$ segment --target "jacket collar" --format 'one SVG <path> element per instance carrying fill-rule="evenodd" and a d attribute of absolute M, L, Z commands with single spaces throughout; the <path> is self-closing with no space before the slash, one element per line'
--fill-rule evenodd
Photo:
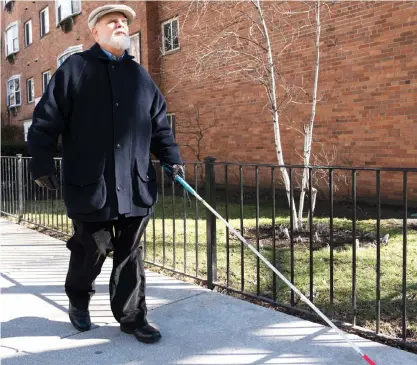
<path fill-rule="evenodd" d="M 111 61 L 108 57 L 102 50 L 99 44 L 97 43 L 95 43 L 90 49 L 91 54 L 95 57 L 99 59 L 104 60 L 110 62 L 122 62 L 124 61 L 133 59 L 134 57 L 128 54 L 126 50 L 126 53 L 121 61 Z"/>

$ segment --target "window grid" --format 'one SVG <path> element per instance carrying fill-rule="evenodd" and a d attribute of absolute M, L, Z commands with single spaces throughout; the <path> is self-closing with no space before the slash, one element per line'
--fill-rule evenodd
<path fill-rule="evenodd" d="M 51 77 L 51 75 L 50 71 L 45 71 L 47 72 L 42 73 L 42 91 L 43 93 L 47 90 L 46 89 Z"/>
<path fill-rule="evenodd" d="M 32 42 L 32 22 L 30 19 L 29 21 L 25 23 L 24 27 L 25 31 L 25 47 L 28 47 Z"/>
<path fill-rule="evenodd" d="M 42 37 L 49 33 L 49 8 L 47 7 L 41 11 L 40 14 L 40 36 Z"/>
<path fill-rule="evenodd" d="M 68 48 L 61 54 L 57 57 L 57 66 L 60 67 L 65 61 L 69 56 L 78 52 L 82 52 L 83 48 L 83 45 L 76 45 L 78 46 L 73 46 Z"/>
<path fill-rule="evenodd" d="M 172 132 L 175 138 L 175 123 L 176 119 L 175 114 L 171 113 L 167 113 L 167 119 L 169 123 L 172 130 Z"/>
<path fill-rule="evenodd" d="M 30 103 L 34 102 L 34 95 L 35 97 L 34 88 L 34 79 L 32 78 L 27 80 L 27 102 Z"/>
<path fill-rule="evenodd" d="M 163 49 L 163 54 L 174 51 L 179 49 L 178 18 L 177 18 L 166 21 L 162 25 L 162 29 L 163 43 L 162 41 Z"/>
<path fill-rule="evenodd" d="M 7 103 L 8 107 L 16 107 L 21 105 L 21 99 L 20 80 L 20 76 L 12 76 L 7 82 Z"/>
<path fill-rule="evenodd" d="M 140 64 L 141 63 L 140 56 L 141 49 L 140 38 L 140 32 L 137 33 L 130 36 L 131 44 L 130 42 L 130 47 L 129 51 L 128 51 L 130 55 L 134 56 L 135 61 Z"/>
<path fill-rule="evenodd" d="M 56 0 L 55 3 L 57 16 L 56 17 L 56 24 L 58 25 L 63 21 L 68 18 L 80 13 L 81 11 L 81 0 Z"/>
<path fill-rule="evenodd" d="M 18 22 L 16 21 L 8 26 L 6 29 L 5 34 L 5 46 L 6 56 L 16 53 L 19 51 L 18 29 Z"/>

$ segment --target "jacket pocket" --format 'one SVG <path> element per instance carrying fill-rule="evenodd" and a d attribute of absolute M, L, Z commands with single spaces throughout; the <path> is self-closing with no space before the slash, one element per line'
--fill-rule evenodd
<path fill-rule="evenodd" d="M 149 159 L 136 159 L 135 161 L 133 181 L 133 201 L 137 206 L 144 207 L 151 207 L 156 203 L 157 199 L 157 194 L 156 173 L 154 168 L 152 164 Z"/>
<path fill-rule="evenodd" d="M 64 184 L 64 197 L 65 203 L 69 211 L 73 214 L 85 214 L 92 213 L 103 208 L 106 202 L 107 192 L 104 176 L 101 176 L 97 182 L 86 184 Z"/>
<path fill-rule="evenodd" d="M 88 160 L 84 161 L 80 161 L 76 164 L 67 162 L 64 166 L 64 201 L 70 214 L 86 214 L 94 212 L 103 208 L 106 202 L 107 192 L 106 183 L 104 177 L 104 160 Z"/>

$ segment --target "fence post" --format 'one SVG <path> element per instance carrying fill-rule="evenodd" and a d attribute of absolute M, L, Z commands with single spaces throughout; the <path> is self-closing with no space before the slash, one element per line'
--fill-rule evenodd
<path fill-rule="evenodd" d="M 214 289 L 213 281 L 217 281 L 217 258 L 216 235 L 216 216 L 207 209 L 206 222 L 207 250 L 207 273 L 208 289 Z M 205 194 L 207 203 L 216 209 L 215 184 L 215 174 L 214 163 L 216 159 L 213 157 L 204 157 L 205 167 Z"/>
<path fill-rule="evenodd" d="M 23 177 L 22 158 L 22 154 L 18 154 L 16 155 L 17 159 L 17 175 L 16 180 L 17 178 L 17 184 L 16 184 L 18 191 L 18 211 L 17 217 L 19 224 L 22 219 L 24 210 L 24 205 L 23 198 L 24 200 L 23 189 Z"/>

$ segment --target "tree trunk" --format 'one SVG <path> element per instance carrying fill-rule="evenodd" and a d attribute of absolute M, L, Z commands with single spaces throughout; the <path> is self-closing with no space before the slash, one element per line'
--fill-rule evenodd
<path fill-rule="evenodd" d="M 314 80 L 313 90 L 312 111 L 310 121 L 308 126 L 305 131 L 304 156 L 304 166 L 310 166 L 311 149 L 313 130 L 316 111 L 317 98 L 318 82 L 319 73 L 320 55 L 320 39 L 321 33 L 320 10 L 320 0 L 316 1 L 316 40 L 315 44 L 316 50 L 316 56 Z M 299 203 L 298 218 L 298 227 L 302 228 L 303 220 L 303 213 L 305 196 L 305 192 L 307 188 L 309 176 L 308 170 L 306 167 L 303 171 L 303 176 L 301 186 L 301 191 Z M 317 190 L 313 195 L 313 192 L 309 192 L 314 196 L 314 207 L 315 205 L 315 199 L 317 192 Z M 314 208 L 313 211 L 314 214 Z"/>
<path fill-rule="evenodd" d="M 275 71 L 271 45 L 267 26 L 263 15 L 263 11 L 259 0 L 253 0 L 252 2 L 257 9 L 259 18 L 261 22 L 266 43 L 267 55 L 268 62 L 267 69 L 269 76 L 268 81 L 269 83 L 267 91 L 270 101 L 273 118 L 274 133 L 276 153 L 277 153 L 278 164 L 282 166 L 280 169 L 284 182 L 287 194 L 287 197 L 290 207 L 291 205 L 290 186 L 291 187 L 289 176 L 287 170 L 284 166 L 284 161 L 281 140 L 280 136 L 279 115 L 278 111 L 276 90 Z M 293 208 L 292 212 L 293 216 L 294 229 L 298 230 L 296 207 L 293 197 Z"/>
<path fill-rule="evenodd" d="M 309 218 L 311 213 L 312 214 L 314 215 L 315 208 L 317 195 L 317 189 L 313 188 L 312 189 L 312 193 L 311 191 L 312 197 L 312 207 L 311 211 L 309 211 L 307 219 L 309 220 L 307 221 L 310 222 Z M 308 222 L 308 224 L 309 230 L 311 230 L 312 226 L 311 228 Z"/>

